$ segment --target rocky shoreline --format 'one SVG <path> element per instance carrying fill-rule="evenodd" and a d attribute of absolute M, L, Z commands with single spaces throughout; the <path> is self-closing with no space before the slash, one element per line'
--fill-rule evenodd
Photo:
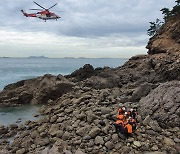
<path fill-rule="evenodd" d="M 7 127 L 0 125 L 0 138 L 4 140 L 0 142 L 0 153 L 33 154 L 59 154 L 63 153 L 68 154 L 81 154 L 85 153 L 92 154 L 120 154 L 137 154 L 141 153 L 146 154 L 178 154 L 180 150 L 180 55 L 180 49 L 179 45 L 180 39 L 180 34 L 174 38 L 171 34 L 179 33 L 180 27 L 180 18 L 175 18 L 166 24 L 163 28 L 160 34 L 153 36 L 148 44 L 149 54 L 135 56 L 131 58 L 122 66 L 115 68 L 111 68 L 107 67 L 94 69 L 89 63 L 69 75 L 65 76 L 60 75 L 54 76 L 49 74 L 33 79 L 20 81 L 14 84 L 7 85 L 0 94 L 0 107 L 17 106 L 23 104 L 45 104 L 39 111 L 43 117 L 37 121 L 27 121 L 23 124 L 19 125 L 14 124 Z M 124 139 L 119 137 L 113 125 L 117 109 L 121 106 L 125 106 L 128 108 L 137 107 L 138 111 L 137 120 L 138 120 L 137 129 L 130 138 Z M 14 141 L 10 144 L 6 139 L 10 137 L 14 137 Z"/>

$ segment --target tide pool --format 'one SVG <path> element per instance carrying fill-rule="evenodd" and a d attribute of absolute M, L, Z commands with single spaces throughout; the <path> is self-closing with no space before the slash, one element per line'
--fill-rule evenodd
<path fill-rule="evenodd" d="M 39 114 L 38 111 L 38 109 L 42 106 L 36 105 L 21 105 L 23 106 L 15 107 L 10 107 L 4 108 L 0 108 L 0 125 L 6 125 L 6 126 L 11 124 L 15 124 L 22 123 L 28 120 L 37 120 L 38 117 L 34 117 L 34 115 Z"/>

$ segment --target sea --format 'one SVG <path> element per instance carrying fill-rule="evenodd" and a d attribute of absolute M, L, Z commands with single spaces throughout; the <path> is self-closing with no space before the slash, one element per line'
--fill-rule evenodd
<path fill-rule="evenodd" d="M 39 58 L 35 57 L 31 58 L 9 58 L 5 57 L 7 58 L 0 58 L 0 91 L 2 91 L 4 87 L 5 86 L 9 84 L 14 83 L 21 80 L 29 79 L 33 78 L 47 74 L 57 75 L 61 74 L 62 75 L 67 75 L 78 69 L 86 64 L 91 64 L 94 68 L 101 67 L 105 67 L 107 66 L 113 68 L 120 66 L 121 66 L 129 59 L 113 58 L 43 58 Z M 33 114 L 37 114 L 37 110 L 40 106 L 23 105 L 25 106 L 18 107 L 4 108 L 0 108 L 0 125 L 9 125 L 15 123 L 21 123 L 27 120 L 34 120 Z"/>

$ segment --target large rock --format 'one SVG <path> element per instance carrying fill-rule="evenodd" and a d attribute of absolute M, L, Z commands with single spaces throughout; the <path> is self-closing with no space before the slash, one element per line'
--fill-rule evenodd
<path fill-rule="evenodd" d="M 180 116 L 179 118 L 180 112 L 179 104 L 180 100 L 180 81 L 173 81 L 171 82 L 163 83 L 151 92 L 149 95 L 142 99 L 141 100 L 139 103 L 139 107 L 138 112 L 144 119 L 149 115 L 151 119 L 156 120 L 158 123 L 162 128 L 173 127 L 179 127 L 180 125 Z"/>
<path fill-rule="evenodd" d="M 29 104 L 29 103 L 33 104 L 48 103 L 50 99 L 51 101 L 52 102 L 61 96 L 65 93 L 69 92 L 73 90 L 72 88 L 74 85 L 73 83 L 68 81 L 65 77 L 58 77 L 51 75 L 48 74 L 41 77 L 36 78 L 27 80 L 20 81 L 16 83 L 12 84 L 6 86 L 2 92 L 0 92 L 0 107 L 13 106 L 15 106 L 19 104 Z"/>
<path fill-rule="evenodd" d="M 135 102 L 140 100 L 141 98 L 146 96 L 154 87 L 154 85 L 146 82 L 144 83 L 135 89 L 135 90 L 132 95 L 130 99 L 130 101 Z"/>
<path fill-rule="evenodd" d="M 93 76 L 95 72 L 93 66 L 89 64 L 86 64 L 82 67 L 84 68 L 81 68 L 75 71 L 69 75 L 65 76 L 69 78 L 70 77 L 75 77 L 79 80 L 83 80 L 92 76 L 92 74 Z"/>

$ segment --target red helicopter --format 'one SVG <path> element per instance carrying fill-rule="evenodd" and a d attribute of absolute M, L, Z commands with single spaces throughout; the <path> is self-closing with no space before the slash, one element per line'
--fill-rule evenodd
<path fill-rule="evenodd" d="M 29 17 L 36 17 L 45 21 L 46 23 L 46 20 L 55 19 L 56 20 L 60 18 L 61 18 L 61 17 L 52 12 L 49 11 L 50 9 L 57 5 L 57 3 L 52 6 L 51 7 L 47 9 L 38 4 L 37 2 L 33 1 L 35 4 L 42 8 L 43 9 L 29 9 L 32 10 L 40 10 L 40 12 L 35 13 L 31 13 L 29 14 L 25 12 L 22 10 L 20 11 L 22 12 L 24 16 Z"/>

